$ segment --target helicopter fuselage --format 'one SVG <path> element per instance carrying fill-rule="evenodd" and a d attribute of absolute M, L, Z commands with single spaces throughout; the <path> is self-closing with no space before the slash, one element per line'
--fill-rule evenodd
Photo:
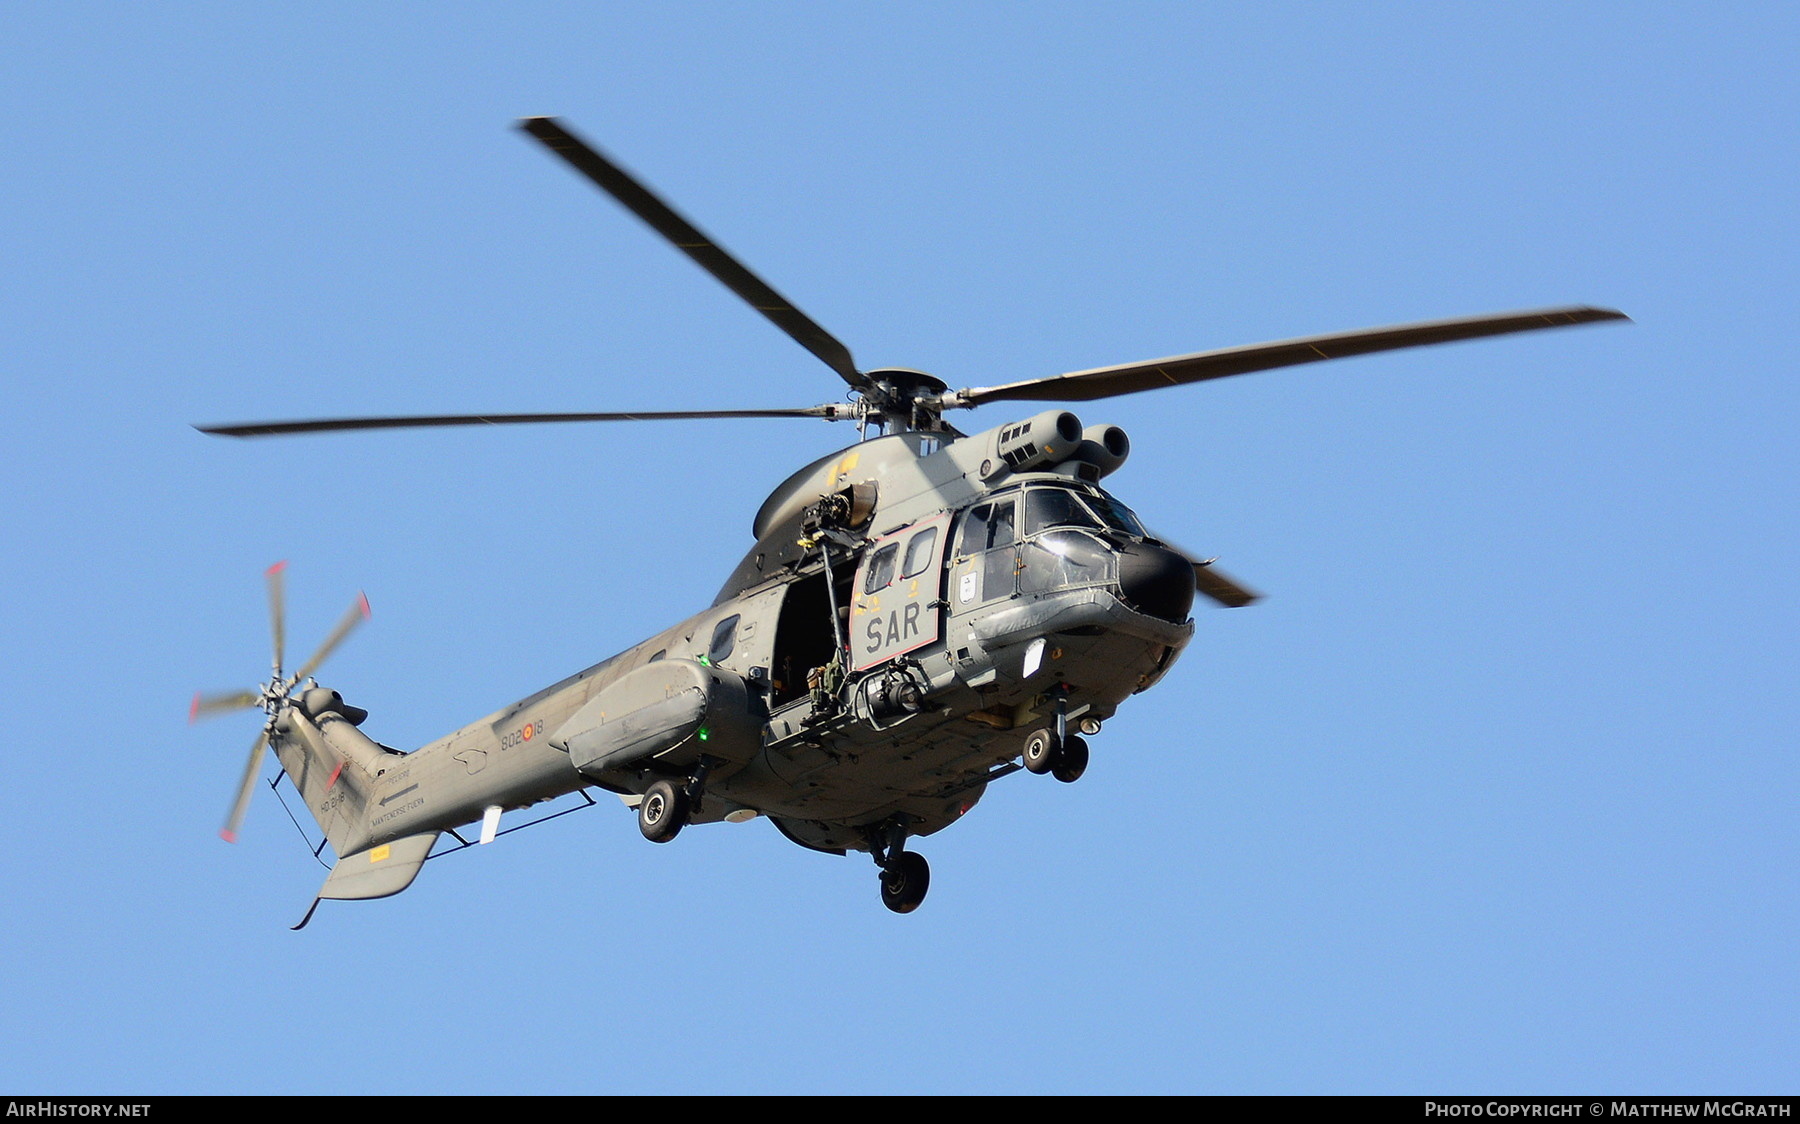
<path fill-rule="evenodd" d="M 844 381 L 849 400 L 773 409 L 454 414 L 324 418 L 200 427 L 230 437 L 428 427 L 735 418 L 852 419 L 887 433 L 803 467 L 773 492 L 754 519 L 754 545 L 707 610 L 614 657 L 407 755 L 375 743 L 357 728 L 368 715 L 307 678 L 359 619 L 355 608 L 298 673 L 284 675 L 280 565 L 268 571 L 274 638 L 273 676 L 257 690 L 195 698 L 189 714 L 261 707 L 267 715 L 221 835 L 234 840 L 260 772 L 265 744 L 272 746 L 340 858 L 319 897 L 377 898 L 406 888 L 442 834 L 479 819 L 486 843 L 507 811 L 594 786 L 635 804 L 644 836 L 666 843 L 687 823 L 767 817 L 794 842 L 823 851 L 868 850 L 880 869 L 883 904 L 902 914 L 917 908 L 930 881 L 927 863 L 904 842 L 955 822 L 996 778 L 1021 768 L 1073 782 L 1089 763 L 1086 740 L 1126 697 L 1157 682 L 1193 635 L 1187 613 L 1197 593 L 1234 608 L 1257 597 L 1203 562 L 1158 541 L 1098 481 L 1125 462 L 1130 444 L 1116 427 L 1083 428 L 1073 414 L 1055 409 L 965 438 L 945 422 L 946 412 L 1002 402 L 1081 402 L 1386 351 L 1627 318 L 1615 309 L 1568 306 L 1319 334 L 956 389 L 926 371 L 858 368 L 849 348 L 611 159 L 550 117 L 521 120 L 521 129 L 636 216 Z"/>
<path fill-rule="evenodd" d="M 490 808 L 517 809 L 591 785 L 638 803 L 655 781 L 672 778 L 699 791 L 685 823 L 769 817 L 793 841 L 822 851 L 880 850 L 888 833 L 930 835 L 973 807 L 990 780 L 1015 770 L 1029 731 L 1095 729 L 1126 697 L 1157 682 L 1192 636 L 1193 563 L 1151 539 L 1133 515 L 1097 485 L 1117 462 L 1067 414 L 1051 413 L 969 438 L 909 432 L 878 438 L 814 462 L 778 488 L 757 518 L 758 540 L 710 608 L 601 663 L 405 755 L 377 745 L 330 705 L 291 708 L 277 724 L 276 750 L 303 793 L 322 762 L 336 760 L 332 782 L 315 809 L 341 855 L 481 821 Z M 1001 452 L 1021 427 L 1035 427 L 1041 448 L 1009 465 Z"/>

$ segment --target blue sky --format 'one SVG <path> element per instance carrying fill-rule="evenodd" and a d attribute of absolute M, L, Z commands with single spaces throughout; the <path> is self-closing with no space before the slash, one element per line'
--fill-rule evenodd
<path fill-rule="evenodd" d="M 1 292 L 4 706 L 0 1086 L 16 1092 L 1794 1092 L 1800 1002 L 1795 533 L 1796 14 L 1784 5 L 317 5 L 13 4 L 0 37 L 0 223 L 10 284 Z M 928 840 L 932 897 L 906 918 L 880 908 L 871 863 L 801 851 L 761 822 L 698 829 L 653 848 L 616 801 L 431 865 L 400 898 L 323 906 L 309 930 L 290 933 L 323 876 L 265 790 L 236 848 L 216 839 L 255 721 L 184 725 L 191 692 L 252 684 L 267 670 L 262 568 L 289 559 L 290 651 L 305 651 L 364 588 L 375 616 L 325 670 L 388 744 L 414 746 L 631 644 L 707 603 L 746 547 L 755 506 L 791 469 L 855 438 L 849 428 L 801 421 L 400 433 L 239 444 L 198 436 L 189 423 L 338 414 L 796 406 L 832 399 L 837 378 L 509 126 L 556 113 L 614 153 L 850 346 L 864 368 L 903 364 L 972 386 L 1310 332 L 1574 302 L 1623 308 L 1636 322 L 1373 357 L 1083 405 L 1083 419 L 1126 427 L 1135 453 L 1109 484 L 1154 525 L 1270 595 L 1255 609 L 1198 612 L 1198 635 L 1170 678 L 1110 722 L 1079 785 L 1003 781 L 964 822 Z M 967 416 L 965 429 L 1014 420 L 1003 405 Z"/>

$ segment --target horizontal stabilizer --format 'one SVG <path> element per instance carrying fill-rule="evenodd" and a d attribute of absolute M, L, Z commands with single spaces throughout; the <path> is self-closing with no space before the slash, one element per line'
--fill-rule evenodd
<path fill-rule="evenodd" d="M 359 900 L 380 898 L 396 894 L 407 888 L 415 878 L 439 836 L 438 832 L 429 832 L 403 838 L 341 858 L 333 868 L 319 894 L 320 898 L 339 900 Z"/>

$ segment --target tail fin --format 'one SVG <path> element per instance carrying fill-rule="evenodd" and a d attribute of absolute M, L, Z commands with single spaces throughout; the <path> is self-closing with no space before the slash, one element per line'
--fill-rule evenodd
<path fill-rule="evenodd" d="M 348 707 L 336 692 L 314 687 L 303 693 L 294 705 L 284 709 L 275 726 L 274 749 L 286 772 L 335 852 L 341 856 L 367 846 L 367 797 L 380 770 L 391 755 L 359 731 L 354 724 L 367 716 L 361 709 Z"/>
<path fill-rule="evenodd" d="M 376 844 L 370 821 L 371 794 L 378 774 L 396 760 L 395 754 L 373 742 L 357 728 L 367 712 L 344 703 L 336 691 L 316 687 L 305 692 L 278 722 L 275 750 L 289 777 L 338 858 L 318 897 L 342 900 L 379 898 L 398 893 L 410 886 L 440 833 L 430 832 Z"/>

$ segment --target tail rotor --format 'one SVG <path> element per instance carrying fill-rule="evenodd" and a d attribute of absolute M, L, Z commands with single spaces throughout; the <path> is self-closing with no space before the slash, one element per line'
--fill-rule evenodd
<path fill-rule="evenodd" d="M 189 724 L 220 714 L 260 707 L 265 715 L 263 727 L 251 749 L 242 778 L 220 837 L 235 844 L 262 768 L 263 760 L 283 711 L 295 704 L 301 684 L 307 684 L 326 659 L 371 614 L 367 596 L 359 592 L 354 603 L 311 657 L 291 676 L 284 674 L 285 620 L 285 560 L 269 567 L 264 574 L 268 596 L 273 653 L 271 678 L 253 690 L 228 691 L 212 694 L 196 693 L 189 707 Z"/>

